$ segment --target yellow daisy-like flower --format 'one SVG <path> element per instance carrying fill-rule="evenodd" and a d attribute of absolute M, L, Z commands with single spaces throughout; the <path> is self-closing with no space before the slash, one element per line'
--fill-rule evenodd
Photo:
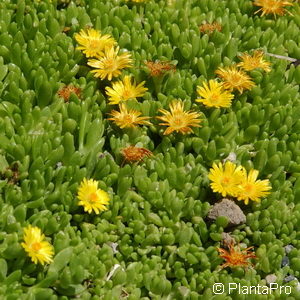
<path fill-rule="evenodd" d="M 221 32 L 222 28 L 221 24 L 217 23 L 219 22 L 214 22 L 212 23 L 205 23 L 200 25 L 199 28 L 200 32 L 203 33 L 211 34 L 212 33 L 215 31 L 217 31 Z"/>
<path fill-rule="evenodd" d="M 213 191 L 219 193 L 224 197 L 228 195 L 231 196 L 236 196 L 239 190 L 238 186 L 242 181 L 244 174 L 244 168 L 241 166 L 237 166 L 233 163 L 227 160 L 224 166 L 221 162 L 218 165 L 214 162 L 209 174 L 208 177 L 212 182 L 210 185 Z"/>
<path fill-rule="evenodd" d="M 142 161 L 145 157 L 149 157 L 153 155 L 153 153 L 149 150 L 145 148 L 133 146 L 129 146 L 127 147 L 122 149 L 121 152 L 124 158 L 124 160 L 122 164 L 125 162 L 137 162 Z"/>
<path fill-rule="evenodd" d="M 175 131 L 184 134 L 188 134 L 194 131 L 189 127 L 202 127 L 198 124 L 202 121 L 199 119 L 200 115 L 198 112 L 184 111 L 184 106 L 183 102 L 179 101 L 174 101 L 169 105 L 170 111 L 163 109 L 158 110 L 165 116 L 160 116 L 156 118 L 165 122 L 158 125 L 168 126 L 168 128 L 164 131 L 164 135 L 168 135 Z"/>
<path fill-rule="evenodd" d="M 164 75 L 166 72 L 172 70 L 174 73 L 176 70 L 176 66 L 167 61 L 161 61 L 155 60 L 157 61 L 146 61 L 145 64 L 150 72 L 150 74 L 152 77 L 156 77 Z"/>
<path fill-rule="evenodd" d="M 237 199 L 239 200 L 243 200 L 245 204 L 248 204 L 249 200 L 259 202 L 261 197 L 263 197 L 269 194 L 271 189 L 270 183 L 269 180 L 257 180 L 257 178 L 259 173 L 257 170 L 251 169 L 247 177 L 247 175 L 245 171 L 244 170 L 244 175 L 242 181 L 238 186 L 237 195 Z"/>
<path fill-rule="evenodd" d="M 52 245 L 47 241 L 45 239 L 45 235 L 41 233 L 41 229 L 30 225 L 25 228 L 24 229 L 24 234 L 23 236 L 24 242 L 21 243 L 21 245 L 25 250 L 28 254 L 28 255 L 35 264 L 40 263 L 43 265 L 46 263 L 50 263 L 52 262 L 52 258 L 54 254 L 54 249 Z"/>
<path fill-rule="evenodd" d="M 273 14 L 275 18 L 277 14 L 281 16 L 285 14 L 287 11 L 291 16 L 292 14 L 284 8 L 287 6 L 293 6 L 293 2 L 292 4 L 291 1 L 287 0 L 288 1 L 280 0 L 255 0 L 253 3 L 253 5 L 261 7 L 260 9 L 255 12 L 255 14 L 261 11 L 262 11 L 261 17 L 262 16 L 269 14 Z"/>
<path fill-rule="evenodd" d="M 120 111 L 113 110 L 110 114 L 113 117 L 107 119 L 110 120 L 114 121 L 116 125 L 123 129 L 124 128 L 133 128 L 138 126 L 136 125 L 151 125 L 151 123 L 145 120 L 151 119 L 148 117 L 140 117 L 141 113 L 138 111 L 133 109 L 127 110 L 126 105 L 122 103 L 119 106 Z"/>
<path fill-rule="evenodd" d="M 110 198 L 109 200 L 109 195 L 104 191 L 100 189 L 98 189 L 98 182 L 92 179 L 86 180 L 88 179 L 84 178 L 78 190 L 78 199 L 80 200 L 78 204 L 84 207 L 84 211 L 85 211 L 91 214 L 93 210 L 96 214 L 99 214 L 99 212 L 107 210 L 106 204 L 107 205 L 108 205 Z"/>
<path fill-rule="evenodd" d="M 269 72 L 271 71 L 270 64 L 271 66 L 271 63 L 264 60 L 263 57 L 263 51 L 257 50 L 255 51 L 254 51 L 252 56 L 246 53 L 245 53 L 238 57 L 243 61 L 239 63 L 238 62 L 237 66 L 240 67 L 246 71 L 250 71 L 255 69 L 258 68 L 262 68 L 264 71 Z"/>
<path fill-rule="evenodd" d="M 148 0 L 124 0 L 127 2 L 140 3 L 146 2 Z"/>
<path fill-rule="evenodd" d="M 205 82 L 203 83 L 203 87 L 199 86 L 197 87 L 197 91 L 198 95 L 202 97 L 202 98 L 196 100 L 196 102 L 200 102 L 204 104 L 205 106 L 210 107 L 224 107 L 226 108 L 231 106 L 231 102 L 234 97 L 235 96 L 228 91 L 224 90 L 223 85 L 223 83 L 218 82 L 215 80 L 209 80 L 209 83 Z"/>
<path fill-rule="evenodd" d="M 138 97 L 142 97 L 148 89 L 144 87 L 145 81 L 144 81 L 137 85 L 136 84 L 135 82 L 131 83 L 131 77 L 127 75 L 122 80 L 115 82 L 112 83 L 112 87 L 106 87 L 106 92 L 109 97 L 109 104 L 117 104 L 121 102 L 122 101 L 126 101 L 130 99 L 134 99 Z"/>
<path fill-rule="evenodd" d="M 68 102 L 71 95 L 73 93 L 77 95 L 77 97 L 80 97 L 81 95 L 81 89 L 72 85 L 67 85 L 69 86 L 65 86 L 57 92 L 58 96 L 64 99 L 65 102 Z"/>
<path fill-rule="evenodd" d="M 222 269 L 228 267 L 234 268 L 237 267 L 242 267 L 246 268 L 252 265 L 249 261 L 249 259 L 253 258 L 257 258 L 254 252 L 252 251 L 253 247 L 249 247 L 245 249 L 242 250 L 239 246 L 239 245 L 235 246 L 233 242 L 228 245 L 229 250 L 226 250 L 222 248 L 217 248 L 220 257 L 224 259 L 226 262 L 222 265 L 221 266 Z"/>
<path fill-rule="evenodd" d="M 93 57 L 102 56 L 104 51 L 105 47 L 113 47 L 116 43 L 116 41 L 109 35 L 101 35 L 101 32 L 97 30 L 93 29 L 87 29 L 86 31 L 81 29 L 80 33 L 76 33 L 75 36 L 76 41 L 81 45 L 76 48 L 76 49 L 81 50 L 86 56 L 87 57 Z"/>
<path fill-rule="evenodd" d="M 100 77 L 103 81 L 106 77 L 109 80 L 120 75 L 122 69 L 132 66 L 132 62 L 131 55 L 129 52 L 118 55 L 119 51 L 119 47 L 113 48 L 115 47 L 106 47 L 103 56 L 98 57 L 98 59 L 90 59 L 87 64 L 97 69 L 90 71 L 95 74 L 95 77 Z"/>
<path fill-rule="evenodd" d="M 215 72 L 224 82 L 223 86 L 225 89 L 232 90 L 236 89 L 237 90 L 241 93 L 245 90 L 250 90 L 255 84 L 251 79 L 251 77 L 247 75 L 244 71 L 239 69 L 235 66 L 231 66 L 229 67 L 221 68 L 221 67 Z"/>

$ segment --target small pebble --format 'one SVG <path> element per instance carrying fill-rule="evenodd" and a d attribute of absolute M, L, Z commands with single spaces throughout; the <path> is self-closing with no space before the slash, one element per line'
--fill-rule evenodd
<path fill-rule="evenodd" d="M 281 263 L 281 266 L 284 267 L 289 265 L 289 258 L 286 256 L 284 256 Z"/>
<path fill-rule="evenodd" d="M 277 279 L 277 276 L 274 274 L 270 274 L 266 276 L 265 279 L 267 284 L 270 285 L 270 283 L 275 283 Z"/>
<path fill-rule="evenodd" d="M 296 277 L 292 275 L 289 275 L 285 277 L 284 280 L 285 282 L 289 282 L 294 280 L 298 280 L 297 279 Z"/>
<path fill-rule="evenodd" d="M 233 237 L 228 233 L 224 232 L 222 232 L 221 237 L 222 235 L 222 240 L 223 246 L 227 246 L 231 244 L 231 243 L 235 243 L 235 241 Z"/>
<path fill-rule="evenodd" d="M 287 254 L 291 252 L 291 251 L 294 247 L 291 245 L 287 245 L 284 247 L 286 254 Z"/>
<path fill-rule="evenodd" d="M 62 162 L 57 162 L 56 166 L 58 169 L 62 167 Z"/>
<path fill-rule="evenodd" d="M 223 160 L 223 163 L 227 162 L 225 161 L 230 161 L 234 163 L 235 161 L 236 163 L 236 156 L 237 158 L 236 153 L 232 152 L 230 152 L 228 156 Z"/>
<path fill-rule="evenodd" d="M 246 222 L 246 217 L 242 210 L 241 209 L 235 202 L 225 198 L 219 202 L 215 204 L 214 205 L 209 212 L 208 217 L 208 218 L 212 220 L 216 220 L 219 216 L 223 216 L 227 217 L 229 221 L 229 225 L 238 225 L 242 224 Z"/>

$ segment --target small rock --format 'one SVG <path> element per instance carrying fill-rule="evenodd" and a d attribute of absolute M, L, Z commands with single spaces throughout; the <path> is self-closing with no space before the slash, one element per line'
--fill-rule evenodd
<path fill-rule="evenodd" d="M 235 161 L 236 163 L 236 153 L 232 152 L 230 152 L 228 156 L 223 160 L 223 163 L 227 162 L 225 161 L 230 161 L 234 163 Z"/>
<path fill-rule="evenodd" d="M 222 237 L 222 242 L 224 246 L 227 246 L 231 244 L 231 243 L 235 243 L 235 239 L 232 237 L 231 236 L 229 233 L 224 232 L 223 231 L 221 235 Z"/>
<path fill-rule="evenodd" d="M 284 267 L 289 265 L 289 258 L 286 256 L 284 256 L 281 263 L 281 266 Z"/>
<path fill-rule="evenodd" d="M 209 219 L 216 220 L 218 217 L 223 216 L 227 217 L 229 221 L 229 225 L 238 225 L 246 222 L 246 217 L 243 212 L 238 205 L 237 205 L 232 201 L 228 199 L 224 198 L 221 202 L 216 203 L 211 209 L 209 212 L 208 217 Z"/>
<path fill-rule="evenodd" d="M 57 168 L 58 169 L 62 167 L 62 162 L 57 162 L 56 166 Z"/>
<path fill-rule="evenodd" d="M 274 274 L 270 274 L 266 276 L 265 279 L 267 284 L 270 285 L 271 283 L 275 283 L 277 279 L 277 276 Z"/>
<path fill-rule="evenodd" d="M 187 297 L 190 293 L 190 291 L 187 287 L 183 286 L 179 286 L 178 289 L 181 294 L 183 297 Z"/>
<path fill-rule="evenodd" d="M 294 247 L 291 245 L 287 245 L 284 247 L 286 254 L 287 254 L 291 252 L 291 251 Z"/>
<path fill-rule="evenodd" d="M 294 280 L 298 280 L 297 279 L 296 277 L 292 275 L 289 275 L 285 277 L 284 280 L 286 283 Z"/>

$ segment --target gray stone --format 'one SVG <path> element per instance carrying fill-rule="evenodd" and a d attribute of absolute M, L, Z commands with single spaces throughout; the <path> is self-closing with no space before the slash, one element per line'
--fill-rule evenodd
<path fill-rule="evenodd" d="M 291 252 L 291 251 L 294 247 L 291 245 L 287 245 L 284 247 L 286 254 L 287 254 Z"/>
<path fill-rule="evenodd" d="M 270 285 L 271 283 L 275 283 L 277 279 L 277 276 L 274 274 L 270 274 L 266 276 L 265 279 L 267 284 Z"/>
<path fill-rule="evenodd" d="M 289 265 L 289 258 L 286 256 L 284 256 L 281 263 L 281 266 L 284 267 Z"/>
<path fill-rule="evenodd" d="M 227 162 L 225 161 L 230 161 L 234 163 L 235 161 L 236 163 L 236 156 L 237 158 L 236 153 L 232 152 L 230 152 L 228 156 L 223 160 L 223 163 Z"/>
<path fill-rule="evenodd" d="M 292 275 L 289 275 L 285 277 L 284 280 L 286 283 L 294 280 L 298 280 L 297 279 L 296 277 Z"/>
<path fill-rule="evenodd" d="M 228 199 L 224 198 L 219 202 L 214 205 L 209 212 L 208 217 L 208 218 L 212 220 L 216 220 L 218 217 L 223 216 L 227 217 L 229 221 L 229 225 L 237 225 L 242 224 L 246 222 L 246 217 L 243 212 L 238 205 L 237 205 L 232 201 Z"/>
<path fill-rule="evenodd" d="M 230 236 L 232 235 L 228 234 L 230 233 L 222 232 L 221 237 L 222 235 L 222 242 L 224 246 L 227 246 L 231 244 L 231 243 L 235 243 L 235 241 L 233 237 Z"/>

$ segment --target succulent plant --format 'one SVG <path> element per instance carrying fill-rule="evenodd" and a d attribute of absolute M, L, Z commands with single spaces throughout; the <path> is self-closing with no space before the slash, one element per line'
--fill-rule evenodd
<path fill-rule="evenodd" d="M 279 285 L 292 286 L 290 297 L 298 299 L 300 295 L 296 280 L 287 281 L 286 277 L 300 279 L 299 239 L 300 207 L 300 104 L 299 99 L 300 67 L 281 57 L 300 59 L 299 40 L 299 4 L 285 5 L 286 15 L 254 15 L 258 7 L 248 0 L 215 1 L 211 0 L 141 1 L 102 0 L 52 1 L 5 0 L 0 3 L 0 279 L 0 294 L 9 299 L 163 299 L 210 299 L 215 296 L 212 287 L 214 283 L 250 285 L 266 285 L 266 275 L 275 274 Z M 114 38 L 121 52 L 130 51 L 134 67 L 124 70 L 121 77 L 130 76 L 149 89 L 140 97 L 126 101 L 127 108 L 140 112 L 148 122 L 134 128 L 120 128 L 107 119 L 116 106 L 110 104 L 106 90 L 112 83 L 94 77 L 83 53 L 79 51 L 74 35 L 90 27 Z M 252 169 L 259 170 L 259 179 L 268 180 L 273 189 L 260 202 L 238 203 L 246 217 L 246 223 L 231 226 L 224 215 L 209 221 L 209 210 L 222 198 L 210 188 L 209 172 L 214 163 L 220 164 L 229 157 L 250 174 Z M 235 66 L 246 53 L 265 53 L 264 60 L 271 63 L 269 73 L 259 68 L 246 71 L 253 85 L 242 93 L 230 91 L 234 96 L 230 107 L 207 107 L 197 102 L 197 87 L 217 78 L 216 70 Z M 193 111 L 201 116 L 201 127 L 194 127 L 190 134 L 173 133 L 166 136 L 158 118 L 160 110 L 167 110 L 174 99 L 180 99 L 185 111 Z M 53 262 L 46 266 L 32 262 L 22 247 L 24 228 L 30 225 L 39 228 L 45 239 L 54 249 Z M 246 249 L 253 246 L 256 258 L 247 270 L 239 267 L 219 269 L 223 261 L 218 252 L 225 232 Z M 94 180 L 109 197 L 108 209 L 97 214 L 87 214 L 79 204 L 78 190 L 84 178 Z M 132 146 L 149 151 L 145 159 L 123 164 L 122 150 Z M 152 78 L 144 65 L 157 62 L 172 69 L 161 76 Z M 236 293 L 220 295 L 220 299 L 247 299 Z M 216 30 L 204 30 L 203 24 L 219 24 Z M 279 291 L 275 291 L 268 299 L 280 299 Z M 39 244 L 34 244 L 32 250 L 39 251 Z M 88 193 L 86 201 L 94 200 Z M 64 99 L 66 87 L 71 87 Z"/>

